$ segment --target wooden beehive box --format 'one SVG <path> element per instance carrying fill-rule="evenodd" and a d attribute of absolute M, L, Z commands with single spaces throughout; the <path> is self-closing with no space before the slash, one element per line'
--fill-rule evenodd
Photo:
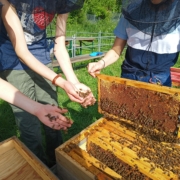
<path fill-rule="evenodd" d="M 180 163 L 179 128 L 179 118 L 180 90 L 141 82 L 103 75 L 98 75 L 98 110 L 105 116 L 88 127 L 65 143 L 56 149 L 56 156 L 58 173 L 62 180 L 69 180 L 116 179 L 135 180 L 133 179 L 144 180 L 154 179 L 161 180 L 176 180 L 180 179 Z"/>
<path fill-rule="evenodd" d="M 12 137 L 0 143 L 0 179 L 7 180 L 27 180 L 25 179 L 32 180 L 58 180 L 58 178 L 40 161 L 28 148 L 15 137 Z"/>

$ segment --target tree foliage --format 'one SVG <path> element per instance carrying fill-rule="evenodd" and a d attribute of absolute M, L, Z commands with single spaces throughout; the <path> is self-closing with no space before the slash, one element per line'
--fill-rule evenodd
<path fill-rule="evenodd" d="M 111 17 L 112 13 L 118 13 L 120 12 L 121 2 L 123 0 L 85 0 L 85 2 L 83 8 L 80 10 L 75 11 L 71 13 L 70 18 L 74 21 L 78 23 L 81 23 L 87 20 L 86 19 L 87 14 L 91 14 L 96 16 L 97 18 L 102 19 L 107 19 Z"/>
<path fill-rule="evenodd" d="M 84 5 L 88 11 L 87 12 L 87 13 L 94 14 L 98 16 L 100 15 L 101 16 L 105 14 L 115 12 L 119 12 L 119 8 L 121 3 L 121 0 L 97 0 L 99 1 L 95 0 L 86 0 Z"/>
<path fill-rule="evenodd" d="M 115 27 L 117 23 L 117 22 L 112 21 L 112 17 L 111 19 L 113 13 L 120 13 L 121 9 L 122 0 L 85 0 L 83 7 L 79 10 L 78 10 L 71 12 L 68 19 L 67 28 L 68 31 L 82 31 L 93 32 L 97 32 L 101 31 L 102 32 L 113 32 L 113 30 Z M 92 22 L 90 22 L 87 18 L 87 14 L 90 14 L 95 16 L 98 21 Z M 56 19 L 55 17 L 55 21 L 49 27 L 49 29 L 55 29 Z"/>

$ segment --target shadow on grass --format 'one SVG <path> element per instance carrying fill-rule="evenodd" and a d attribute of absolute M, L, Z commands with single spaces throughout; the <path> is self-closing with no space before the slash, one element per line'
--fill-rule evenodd
<path fill-rule="evenodd" d="M 77 62 L 72 64 L 73 70 L 79 70 L 79 69 L 87 67 L 87 66 L 90 62 L 94 62 L 99 61 L 97 59 L 95 60 L 88 60 L 80 62 Z M 54 67 L 54 71 L 57 73 L 63 73 L 60 67 Z"/>
<path fill-rule="evenodd" d="M 72 102 L 69 100 L 63 103 L 62 104 L 63 107 L 67 107 L 69 108 L 68 109 L 69 112 L 67 116 L 71 116 L 70 117 L 74 122 L 71 128 L 69 128 L 67 133 L 64 132 L 63 135 L 64 141 L 68 140 L 69 139 L 80 132 L 87 127 L 93 123 L 101 117 L 103 116 L 98 112 L 98 104 L 96 103 L 92 106 L 85 108 L 84 108 L 78 104 L 79 108 L 78 109 L 80 110 L 77 110 L 71 107 L 68 107 L 68 106 L 69 102 L 70 103 Z"/>

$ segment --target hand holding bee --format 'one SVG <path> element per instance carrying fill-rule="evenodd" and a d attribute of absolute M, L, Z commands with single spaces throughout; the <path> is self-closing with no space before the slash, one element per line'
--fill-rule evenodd
<path fill-rule="evenodd" d="M 83 103 L 81 103 L 82 106 L 86 108 L 87 106 L 91 106 L 95 104 L 96 100 L 94 97 L 94 96 L 91 90 L 86 86 L 84 84 L 78 83 L 79 84 L 75 84 L 77 90 L 76 91 L 78 95 L 84 99 Z"/>
<path fill-rule="evenodd" d="M 67 130 L 70 126 L 71 128 L 72 122 L 73 124 L 72 120 L 71 120 L 63 115 L 63 114 L 68 112 L 68 110 L 66 109 L 62 109 L 56 106 L 52 105 L 44 105 L 40 104 L 40 106 L 36 113 L 36 115 L 42 123 L 49 127 L 53 129 L 60 130 Z"/>
<path fill-rule="evenodd" d="M 94 105 L 96 101 L 96 100 L 93 95 L 91 91 L 87 90 L 88 91 L 82 91 L 81 89 L 76 93 L 80 94 L 78 95 L 84 99 L 84 102 L 80 104 L 82 105 L 82 106 L 86 108 L 88 106 Z"/>

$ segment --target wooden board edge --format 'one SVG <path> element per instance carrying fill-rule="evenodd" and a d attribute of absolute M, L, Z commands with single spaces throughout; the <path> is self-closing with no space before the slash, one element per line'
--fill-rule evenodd
<path fill-rule="evenodd" d="M 87 132 L 92 130 L 101 123 L 103 123 L 104 119 L 103 117 L 99 119 L 84 129 L 79 133 L 68 140 L 58 147 L 57 147 L 55 151 L 58 151 L 62 149 L 67 146 L 67 144 L 74 142 L 80 143 L 82 140 L 86 138 L 86 133 L 89 133 Z"/>
<path fill-rule="evenodd" d="M 100 75 L 97 75 L 98 80 L 103 80 L 106 81 L 113 82 L 113 81 L 118 83 L 128 85 L 126 86 L 131 86 L 139 88 L 147 89 L 149 90 L 156 91 L 164 93 L 171 94 L 180 93 L 180 89 L 175 88 L 171 87 L 163 86 L 149 83 L 138 81 L 133 80 L 119 77 L 111 76 L 102 74 L 98 74 Z M 99 85 L 98 88 L 99 90 Z M 101 81 L 97 81 L 99 82 Z"/>
<path fill-rule="evenodd" d="M 73 159 L 68 155 L 62 151 L 57 151 L 56 149 L 55 153 L 56 151 L 56 156 L 57 168 L 57 170 L 59 165 L 60 165 L 67 170 L 69 170 L 70 174 L 72 175 L 79 180 L 93 180 L 95 179 L 95 175 L 94 175 L 90 172 L 85 169 L 84 167 L 79 164 Z M 72 180 L 70 179 L 65 179 L 68 180 Z"/>
<path fill-rule="evenodd" d="M 14 141 L 14 146 L 19 153 L 19 154 L 23 155 L 22 156 L 38 174 L 42 179 L 51 180 L 58 180 L 58 177 L 54 174 L 53 173 L 46 165 L 31 152 L 19 139 L 15 138 Z"/>
<path fill-rule="evenodd" d="M 14 136 L 11 137 L 1 142 L 0 143 L 0 155 L 1 155 L 14 148 L 14 143 L 13 142 L 16 137 Z"/>

